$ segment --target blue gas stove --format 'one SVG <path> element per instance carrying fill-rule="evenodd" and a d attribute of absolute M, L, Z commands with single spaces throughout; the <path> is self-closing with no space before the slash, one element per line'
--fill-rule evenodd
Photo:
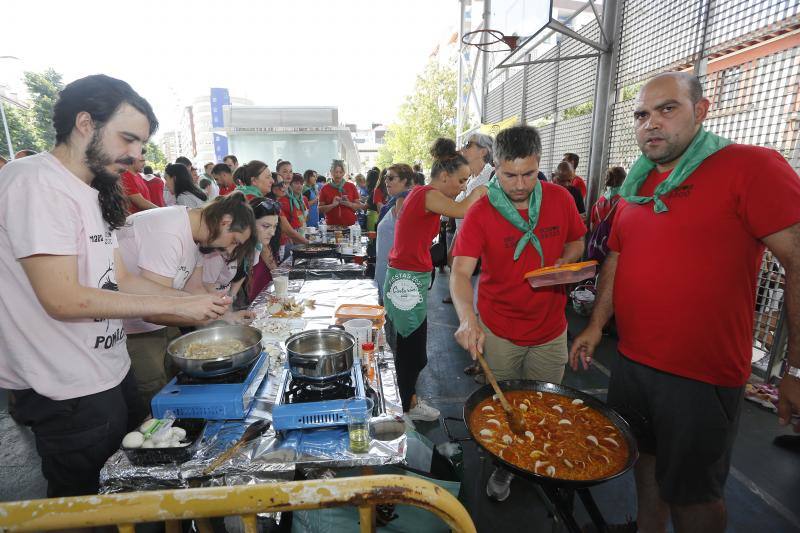
<path fill-rule="evenodd" d="M 160 418 L 168 411 L 172 411 L 177 418 L 197 418 L 211 420 L 232 420 L 245 418 L 257 391 L 268 372 L 268 354 L 264 351 L 251 365 L 241 371 L 212 378 L 193 378 L 181 373 L 170 381 L 151 401 L 153 417 Z"/>

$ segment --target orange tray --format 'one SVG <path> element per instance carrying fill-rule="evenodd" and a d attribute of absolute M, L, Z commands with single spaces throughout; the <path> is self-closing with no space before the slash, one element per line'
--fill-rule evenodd
<path fill-rule="evenodd" d="M 591 261 L 566 264 L 556 267 L 547 267 L 531 271 L 525 274 L 524 277 L 530 284 L 534 288 L 564 284 L 575 283 L 596 276 L 598 262 L 593 260 Z"/>
<path fill-rule="evenodd" d="M 341 304 L 334 313 L 337 323 L 342 323 L 347 320 L 360 318 L 364 319 L 368 319 L 372 321 L 375 328 L 379 328 L 383 326 L 385 322 L 385 311 L 384 307 L 378 305 L 356 304 Z"/>

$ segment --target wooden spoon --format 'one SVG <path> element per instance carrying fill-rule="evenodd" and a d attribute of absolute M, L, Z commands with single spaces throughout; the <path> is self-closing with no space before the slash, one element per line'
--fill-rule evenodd
<path fill-rule="evenodd" d="M 477 358 L 488 380 L 499 398 L 503 408 L 506 413 L 510 428 L 517 435 L 525 435 L 525 427 L 523 415 L 519 410 L 513 408 L 506 399 L 495 378 L 484 358 L 482 353 L 478 350 Z"/>
<path fill-rule="evenodd" d="M 208 475 L 229 459 L 247 443 L 259 436 L 270 427 L 270 422 L 266 420 L 259 420 L 250 424 L 240 439 L 230 448 L 223 453 L 209 466 L 201 473 L 205 476 Z"/>

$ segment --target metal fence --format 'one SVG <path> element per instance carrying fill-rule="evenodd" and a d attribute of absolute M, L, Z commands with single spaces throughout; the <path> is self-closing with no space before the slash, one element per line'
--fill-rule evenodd
<path fill-rule="evenodd" d="M 612 36 L 613 83 L 609 101 L 605 151 L 591 178 L 598 184 L 602 170 L 614 164 L 629 168 L 640 152 L 635 142 L 631 116 L 638 89 L 650 77 L 663 71 L 686 70 L 699 74 L 712 105 L 705 127 L 736 142 L 772 147 L 780 152 L 796 170 L 800 169 L 800 1 L 787 0 L 617 0 L 617 30 Z M 576 173 L 587 176 L 590 153 L 599 59 L 595 57 L 559 61 L 559 57 L 580 57 L 589 46 L 566 35 L 560 35 L 555 46 L 544 42 L 545 53 L 537 54 L 535 48 L 529 56 L 548 61 L 509 69 L 491 69 L 502 60 L 501 54 L 490 55 L 482 123 L 493 123 L 514 116 L 540 129 L 544 149 L 540 166 L 545 173 L 552 171 L 567 151 L 582 156 Z M 785 352 L 786 337 L 782 321 L 784 273 L 777 261 L 767 252 L 759 277 L 754 332 L 754 372 L 766 378 L 775 373 Z M 571 27 L 579 34 L 598 41 L 599 25 L 589 22 L 582 27 Z"/>

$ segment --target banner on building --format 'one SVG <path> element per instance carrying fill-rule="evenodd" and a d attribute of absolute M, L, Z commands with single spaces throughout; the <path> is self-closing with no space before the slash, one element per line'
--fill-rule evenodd
<path fill-rule="evenodd" d="M 493 137 L 497 135 L 498 132 L 504 129 L 517 125 L 519 122 L 519 116 L 513 116 L 494 123 L 483 124 L 479 127 L 478 132 L 489 135 Z"/>

